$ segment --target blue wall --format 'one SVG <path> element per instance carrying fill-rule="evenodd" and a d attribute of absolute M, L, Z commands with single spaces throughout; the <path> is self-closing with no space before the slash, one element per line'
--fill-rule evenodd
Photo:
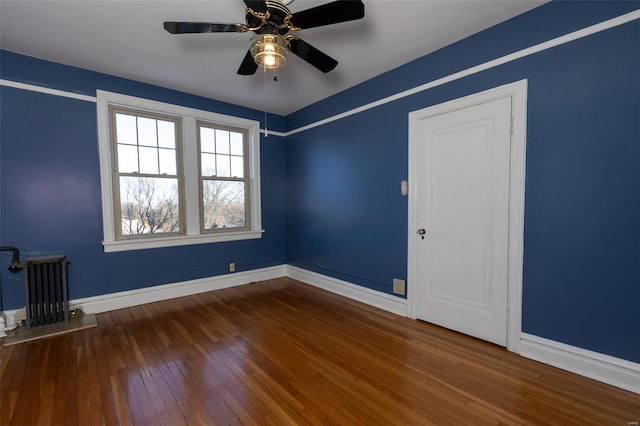
<path fill-rule="evenodd" d="M 261 141 L 262 205 L 263 238 L 255 240 L 111 253 L 104 253 L 101 243 L 103 237 L 96 115 L 96 103 L 0 86 L 0 244 L 18 246 L 23 260 L 36 255 L 62 253 L 72 261 L 69 267 L 69 288 L 71 300 L 79 298 L 218 275 L 228 273 L 228 262 L 235 262 L 239 271 L 283 264 L 286 260 L 285 237 L 285 139 L 272 135 Z M 264 113 L 170 90 L 2 51 L 0 58 L 2 65 L 2 78 L 94 96 L 96 88 L 226 114 L 258 120 L 262 119 Z M 24 307 L 23 273 L 13 274 L 7 271 L 10 254 L 3 254 L 0 275 L 2 282 L 4 309 Z M 283 130 L 283 117 L 271 116 L 268 124 L 276 130 Z"/>
<path fill-rule="evenodd" d="M 523 79 L 528 79 L 528 115 L 523 295 L 523 332 L 630 360 L 640 362 L 640 21 L 631 22 L 351 116 L 287 137 L 287 254 L 291 264 L 391 294 L 393 277 L 407 278 L 407 199 L 400 195 L 399 181 L 408 177 L 408 112 Z M 640 2 L 552 2 L 288 116 L 289 131 L 530 46 L 637 9 Z"/>
<path fill-rule="evenodd" d="M 0 244 L 20 246 L 24 257 L 51 252 L 64 252 L 70 259 L 71 298 L 78 298 L 226 273 L 227 262 L 236 261 L 240 270 L 289 263 L 390 294 L 392 277 L 406 278 L 408 200 L 399 194 L 399 182 L 408 176 L 408 112 L 526 78 L 529 82 L 526 180 L 523 332 L 633 361 L 640 362 L 640 99 L 640 22 L 635 21 L 286 138 L 271 136 L 262 143 L 263 224 L 266 232 L 261 240 L 114 253 L 103 253 L 95 104 L 4 87 L 0 88 Z M 275 131 L 291 130 L 550 39 L 640 8 L 640 2 L 552 2 L 283 118 L 275 116 L 268 118 Z M 1 51 L 2 78 L 91 95 L 98 88 L 258 120 L 260 112 L 144 84 Z M 8 256 L 2 255 L 2 279 L 5 309 L 23 306 L 21 276 L 7 273 Z"/>

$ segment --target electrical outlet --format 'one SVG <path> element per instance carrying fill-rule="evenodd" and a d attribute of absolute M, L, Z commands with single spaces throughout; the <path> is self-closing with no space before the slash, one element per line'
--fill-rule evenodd
<path fill-rule="evenodd" d="M 236 268 L 236 267 L 235 263 L 229 263 L 229 272 L 235 272 Z"/>
<path fill-rule="evenodd" d="M 396 294 L 401 295 L 405 295 L 405 280 L 394 278 L 393 281 L 393 293 Z"/>

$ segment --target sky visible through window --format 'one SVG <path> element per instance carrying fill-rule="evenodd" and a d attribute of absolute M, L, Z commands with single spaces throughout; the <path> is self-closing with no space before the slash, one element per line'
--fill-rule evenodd
<path fill-rule="evenodd" d="M 200 162 L 202 181 L 202 193 L 203 221 L 202 225 L 205 230 L 212 230 L 230 228 L 241 228 L 246 227 L 245 180 L 244 134 L 240 132 L 201 125 L 199 129 L 200 133 Z"/>
<path fill-rule="evenodd" d="M 176 122 L 122 113 L 117 112 L 115 116 L 117 161 L 119 175 L 119 188 L 122 236 L 146 234 L 180 232 L 180 200 L 178 188 L 178 176 L 176 138 Z"/>
<path fill-rule="evenodd" d="M 203 176 L 212 176 L 242 178 L 244 177 L 244 161 L 243 134 L 239 132 L 235 132 L 222 129 L 215 129 L 207 127 L 200 127 L 201 167 Z"/>
<path fill-rule="evenodd" d="M 174 122 L 116 113 L 116 128 L 118 148 L 118 168 L 120 173 L 131 173 L 173 175 L 177 174 L 175 131 Z"/>

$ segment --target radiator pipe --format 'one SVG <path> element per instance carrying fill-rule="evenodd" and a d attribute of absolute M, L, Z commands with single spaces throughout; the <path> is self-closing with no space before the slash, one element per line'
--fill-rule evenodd
<path fill-rule="evenodd" d="M 19 251 L 16 247 L 10 246 L 1 246 L 0 251 L 13 251 L 13 258 L 12 262 L 8 268 L 10 272 L 16 273 L 23 269 L 24 265 L 20 261 L 20 255 Z"/>

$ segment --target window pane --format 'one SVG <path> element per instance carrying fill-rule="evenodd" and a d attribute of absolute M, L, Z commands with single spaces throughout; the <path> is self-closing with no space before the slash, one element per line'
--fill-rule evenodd
<path fill-rule="evenodd" d="M 221 154 L 229 154 L 229 131 L 217 129 L 215 130 L 216 140 L 216 153 Z"/>
<path fill-rule="evenodd" d="M 158 140 L 158 146 L 165 148 L 175 148 L 175 123 L 169 121 L 157 120 Z"/>
<path fill-rule="evenodd" d="M 121 218 L 122 236 L 174 232 L 180 232 L 180 226 L 178 188 L 178 179 L 172 178 L 121 177 L 120 182 Z"/>
<path fill-rule="evenodd" d="M 234 228 L 245 227 L 246 220 L 245 215 L 244 182 L 237 182 L 214 180 L 203 180 L 203 206 L 204 228 L 209 229 Z"/>
<path fill-rule="evenodd" d="M 201 154 L 201 170 L 202 176 L 215 176 L 216 167 L 215 166 L 215 154 Z"/>
<path fill-rule="evenodd" d="M 157 146 L 156 120 L 143 117 L 138 117 L 138 142 L 140 145 L 151 146 Z"/>
<path fill-rule="evenodd" d="M 201 152 L 206 152 L 215 153 L 215 134 L 213 129 L 202 127 L 200 127 L 200 136 Z"/>
<path fill-rule="evenodd" d="M 133 173 L 138 172 L 138 157 L 137 146 L 133 145 L 125 145 L 117 144 L 118 162 L 118 171 L 121 173 Z"/>
<path fill-rule="evenodd" d="M 140 162 L 140 172 L 147 174 L 158 174 L 158 150 L 155 148 L 141 147 L 139 148 Z"/>
<path fill-rule="evenodd" d="M 243 134 L 236 132 L 230 132 L 230 153 L 234 155 L 243 156 Z"/>
<path fill-rule="evenodd" d="M 217 176 L 224 177 L 230 177 L 230 157 L 227 155 L 223 155 L 217 154 L 216 156 Z"/>
<path fill-rule="evenodd" d="M 134 116 L 117 113 L 116 116 L 116 135 L 117 143 L 124 143 L 129 144 L 136 145 L 137 143 L 136 117 Z"/>
<path fill-rule="evenodd" d="M 175 150 L 171 149 L 159 149 L 160 174 L 177 175 L 176 159 Z"/>
<path fill-rule="evenodd" d="M 232 156 L 231 159 L 231 177 L 243 178 L 244 176 L 244 164 L 243 157 Z"/>

